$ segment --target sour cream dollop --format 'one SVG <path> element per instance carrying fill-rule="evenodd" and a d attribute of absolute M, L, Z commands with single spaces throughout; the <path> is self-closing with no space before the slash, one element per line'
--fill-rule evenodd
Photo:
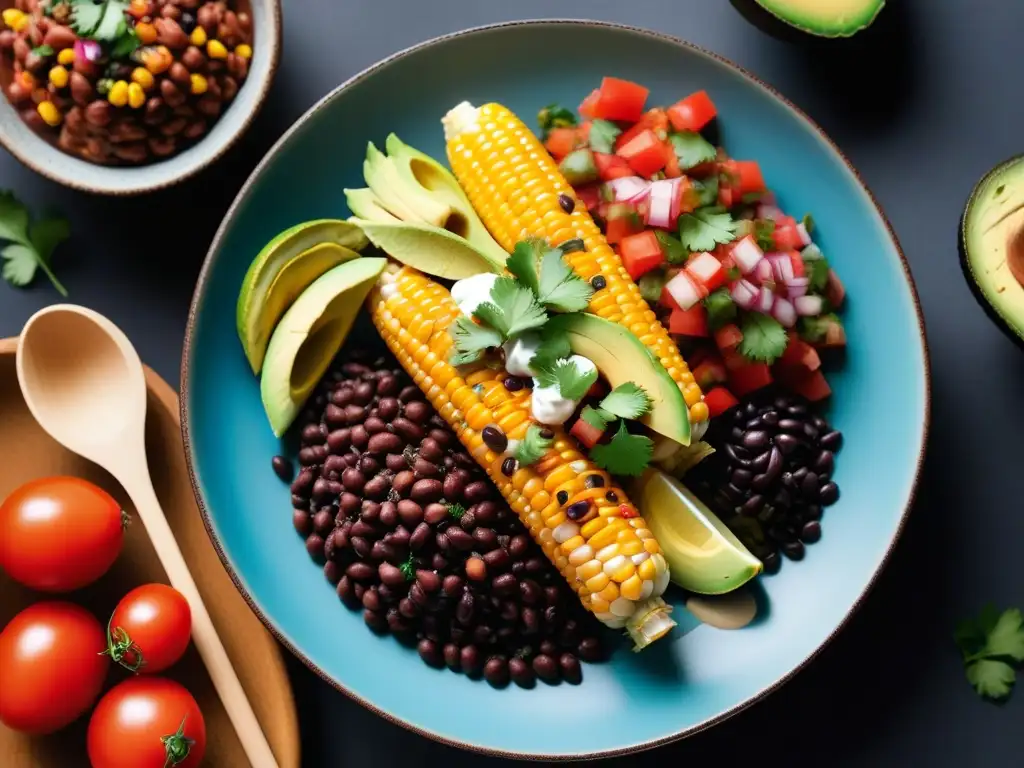
<path fill-rule="evenodd" d="M 470 316 L 480 304 L 490 301 L 492 288 L 498 276 L 491 273 L 482 273 L 455 282 L 451 289 L 451 296 L 463 313 Z"/>
<path fill-rule="evenodd" d="M 528 365 L 537 352 L 540 346 L 541 338 L 539 333 L 527 332 L 503 344 L 505 357 L 505 370 L 512 376 L 533 376 L 534 372 Z"/>
<path fill-rule="evenodd" d="M 531 414 L 537 422 L 548 425 L 561 425 L 569 418 L 576 409 L 579 401 L 563 397 L 557 385 L 547 386 L 540 386 L 535 378 L 535 385 L 532 391 L 531 402 Z M 593 362 L 588 358 L 577 355 L 573 355 L 566 359 L 575 365 L 580 374 L 585 374 L 597 370 Z"/>

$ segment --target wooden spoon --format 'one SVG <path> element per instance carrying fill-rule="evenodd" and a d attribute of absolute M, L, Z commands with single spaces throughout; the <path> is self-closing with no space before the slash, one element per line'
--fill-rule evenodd
<path fill-rule="evenodd" d="M 277 763 L 209 615 L 162 510 L 151 482 L 145 448 L 146 386 L 140 357 L 125 335 L 112 322 L 92 310 L 72 305 L 53 305 L 31 316 L 20 336 L 16 356 L 16 371 L 26 404 L 41 427 L 63 446 L 106 469 L 124 488 L 135 505 L 173 587 L 183 594 L 191 607 L 193 640 L 253 768 L 277 768 Z"/>

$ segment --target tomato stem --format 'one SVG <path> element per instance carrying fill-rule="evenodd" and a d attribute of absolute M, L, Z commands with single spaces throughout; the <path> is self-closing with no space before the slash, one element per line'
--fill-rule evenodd
<path fill-rule="evenodd" d="M 166 752 L 166 760 L 163 768 L 170 768 L 183 762 L 188 756 L 195 741 L 184 736 L 184 730 L 187 716 L 182 721 L 176 733 L 172 735 L 160 737 Z"/>
<path fill-rule="evenodd" d="M 107 648 L 99 655 L 108 655 L 117 663 L 132 673 L 137 673 L 145 663 L 142 651 L 134 642 L 125 630 L 121 627 L 111 628 L 109 621 L 107 627 Z"/>

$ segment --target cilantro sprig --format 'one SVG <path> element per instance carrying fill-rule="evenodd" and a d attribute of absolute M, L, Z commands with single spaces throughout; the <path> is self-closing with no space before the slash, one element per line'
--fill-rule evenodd
<path fill-rule="evenodd" d="M 130 0 L 71 0 L 71 27 L 81 38 L 94 40 L 110 46 L 110 55 L 115 58 L 126 58 L 142 44 L 133 28 L 129 26 L 125 14 L 129 10 Z"/>
<path fill-rule="evenodd" d="M 573 111 L 558 104 L 553 103 L 541 109 L 538 113 L 538 123 L 542 134 L 542 138 L 546 139 L 550 131 L 555 128 L 572 127 L 577 124 L 577 118 Z"/>
<path fill-rule="evenodd" d="M 631 434 L 628 430 L 625 421 L 621 421 L 618 430 L 609 442 L 596 445 L 590 452 L 590 457 L 598 466 L 614 475 L 627 476 L 639 476 L 649 465 L 653 452 L 653 442 L 649 437 Z"/>
<path fill-rule="evenodd" d="M 706 252 L 714 250 L 717 245 L 732 242 L 736 237 L 737 223 L 723 207 L 709 206 L 682 215 L 679 219 L 679 235 L 681 243 L 692 252 Z"/>
<path fill-rule="evenodd" d="M 610 121 L 599 119 L 594 119 L 591 124 L 589 135 L 589 143 L 592 150 L 596 152 L 607 154 L 611 154 L 614 149 L 615 140 L 620 136 L 622 132 L 620 128 Z"/>
<path fill-rule="evenodd" d="M 954 639 L 962 654 L 966 677 L 980 696 L 997 701 L 1005 700 L 1011 693 L 1016 680 L 1015 666 L 1019 667 L 1024 661 L 1024 615 L 1020 609 L 1012 608 L 1000 613 L 992 604 L 984 606 L 977 618 L 964 620 L 959 623 L 954 634 Z"/>
<path fill-rule="evenodd" d="M 524 285 L 532 291 L 540 303 L 550 310 L 569 313 L 582 311 L 586 308 L 593 294 L 593 287 L 575 273 L 565 259 L 565 253 L 559 248 L 551 248 L 545 240 L 531 239 L 517 243 L 505 267 Z"/>
<path fill-rule="evenodd" d="M 481 303 L 473 312 L 473 316 L 479 323 L 464 315 L 460 315 L 450 327 L 449 332 L 454 342 L 449 361 L 454 365 L 464 365 L 478 361 L 487 350 L 499 346 L 510 338 L 529 330 L 540 328 L 547 320 L 547 314 L 537 301 L 532 291 L 512 278 L 502 277 L 496 279 L 490 293 L 490 301 Z"/>
<path fill-rule="evenodd" d="M 689 131 L 670 133 L 669 140 L 679 162 L 680 168 L 685 171 L 703 163 L 713 160 L 717 157 L 717 151 L 715 147 L 698 133 Z"/>
<path fill-rule="evenodd" d="M 51 264 L 53 251 L 70 236 L 70 225 L 66 219 L 56 216 L 44 216 L 33 221 L 26 206 L 14 196 L 13 192 L 0 189 L 0 242 L 9 242 L 0 252 L 0 275 L 13 286 L 22 287 L 30 285 L 40 268 L 61 295 L 67 297 L 67 291 L 52 271 Z"/>
<path fill-rule="evenodd" d="M 703 301 L 707 314 L 708 329 L 716 330 L 733 321 L 737 315 L 737 307 L 727 288 L 719 288 L 707 296 Z"/>
<path fill-rule="evenodd" d="M 743 317 L 740 326 L 743 336 L 739 349 L 740 353 L 749 360 L 771 364 L 784 353 L 788 342 L 788 337 L 784 327 L 773 317 L 757 312 L 746 312 Z"/>
<path fill-rule="evenodd" d="M 543 387 L 557 387 L 561 398 L 577 401 L 583 398 L 598 378 L 597 368 L 582 369 L 570 358 L 557 360 L 553 363 L 544 363 L 536 371 L 536 381 Z"/>
<path fill-rule="evenodd" d="M 503 342 L 501 334 L 493 329 L 481 326 L 465 315 L 460 315 L 449 328 L 449 332 L 454 342 L 453 350 L 449 358 L 451 364 L 457 366 L 465 365 L 478 361 L 488 349 L 500 346 Z"/>
<path fill-rule="evenodd" d="M 515 457 L 522 466 L 532 465 L 541 459 L 550 449 L 553 439 L 544 435 L 545 430 L 535 424 L 530 424 L 525 436 L 518 446 L 515 452 Z"/>

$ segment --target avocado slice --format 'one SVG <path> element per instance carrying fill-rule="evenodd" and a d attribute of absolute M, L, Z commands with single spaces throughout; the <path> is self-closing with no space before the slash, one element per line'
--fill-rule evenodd
<path fill-rule="evenodd" d="M 405 185 L 418 188 L 424 193 L 449 206 L 451 212 L 447 220 L 439 226 L 467 240 L 481 251 L 493 257 L 495 261 L 502 263 L 506 260 L 507 254 L 491 235 L 475 211 L 469 199 L 451 172 L 433 158 L 401 141 L 393 132 L 386 138 L 386 149 L 395 166 L 399 177 Z"/>
<path fill-rule="evenodd" d="M 779 22 L 806 33 L 820 37 L 830 38 L 849 37 L 870 26 L 886 4 L 885 0 L 731 0 L 732 4 L 751 22 L 771 34 L 779 35 Z"/>
<path fill-rule="evenodd" d="M 379 150 L 371 141 L 367 149 L 367 156 L 364 162 L 364 178 L 370 188 L 388 211 L 402 220 L 422 222 L 437 226 L 443 226 L 452 212 L 450 206 L 424 193 L 418 185 L 409 185 L 404 183 L 393 160 Z"/>
<path fill-rule="evenodd" d="M 242 282 L 236 307 L 236 326 L 244 351 L 254 373 L 259 374 L 263 362 L 269 337 L 282 314 L 303 290 L 328 269 L 355 255 L 369 244 L 367 238 L 357 226 L 342 220 L 325 219 L 301 223 L 279 234 L 264 247 L 252 262 Z M 332 243 L 341 249 L 318 249 L 310 260 L 306 255 L 313 248 L 324 243 Z"/>
<path fill-rule="evenodd" d="M 279 437 L 284 434 L 342 346 L 366 296 L 388 262 L 385 258 L 367 258 L 352 260 L 335 267 L 318 278 L 298 297 L 281 319 L 270 339 L 261 378 L 261 395 L 265 410 L 275 435 Z"/>
<path fill-rule="evenodd" d="M 763 568 L 762 564 L 717 517 L 682 484 L 667 474 L 656 469 L 648 469 L 635 483 L 630 495 L 659 544 L 669 565 L 671 581 L 694 593 L 714 595 L 731 592 L 757 576 Z"/>
<path fill-rule="evenodd" d="M 1007 161 L 994 169 L 981 180 L 971 194 L 962 219 L 960 251 L 962 269 L 976 298 L 994 321 L 1020 346 L 1024 348 L 1024 154 Z"/>
<path fill-rule="evenodd" d="M 652 400 L 652 409 L 640 420 L 650 429 L 683 445 L 690 445 L 691 435 L 688 409 L 680 389 L 661 364 L 633 333 L 623 326 L 588 313 L 572 313 L 557 316 L 548 322 L 566 331 L 572 352 L 591 359 L 613 388 L 627 382 L 632 382 L 642 387 Z"/>
<path fill-rule="evenodd" d="M 501 273 L 505 263 L 494 261 L 490 255 L 482 252 L 466 240 L 440 228 L 421 223 L 370 221 L 354 218 L 352 222 L 360 227 L 373 244 L 398 261 L 427 274 L 444 279 L 456 280 L 487 272 Z"/>
<path fill-rule="evenodd" d="M 361 188 L 359 189 L 345 189 L 346 201 L 353 214 L 360 219 L 375 221 L 396 222 L 401 221 L 387 210 L 370 188 Z"/>

